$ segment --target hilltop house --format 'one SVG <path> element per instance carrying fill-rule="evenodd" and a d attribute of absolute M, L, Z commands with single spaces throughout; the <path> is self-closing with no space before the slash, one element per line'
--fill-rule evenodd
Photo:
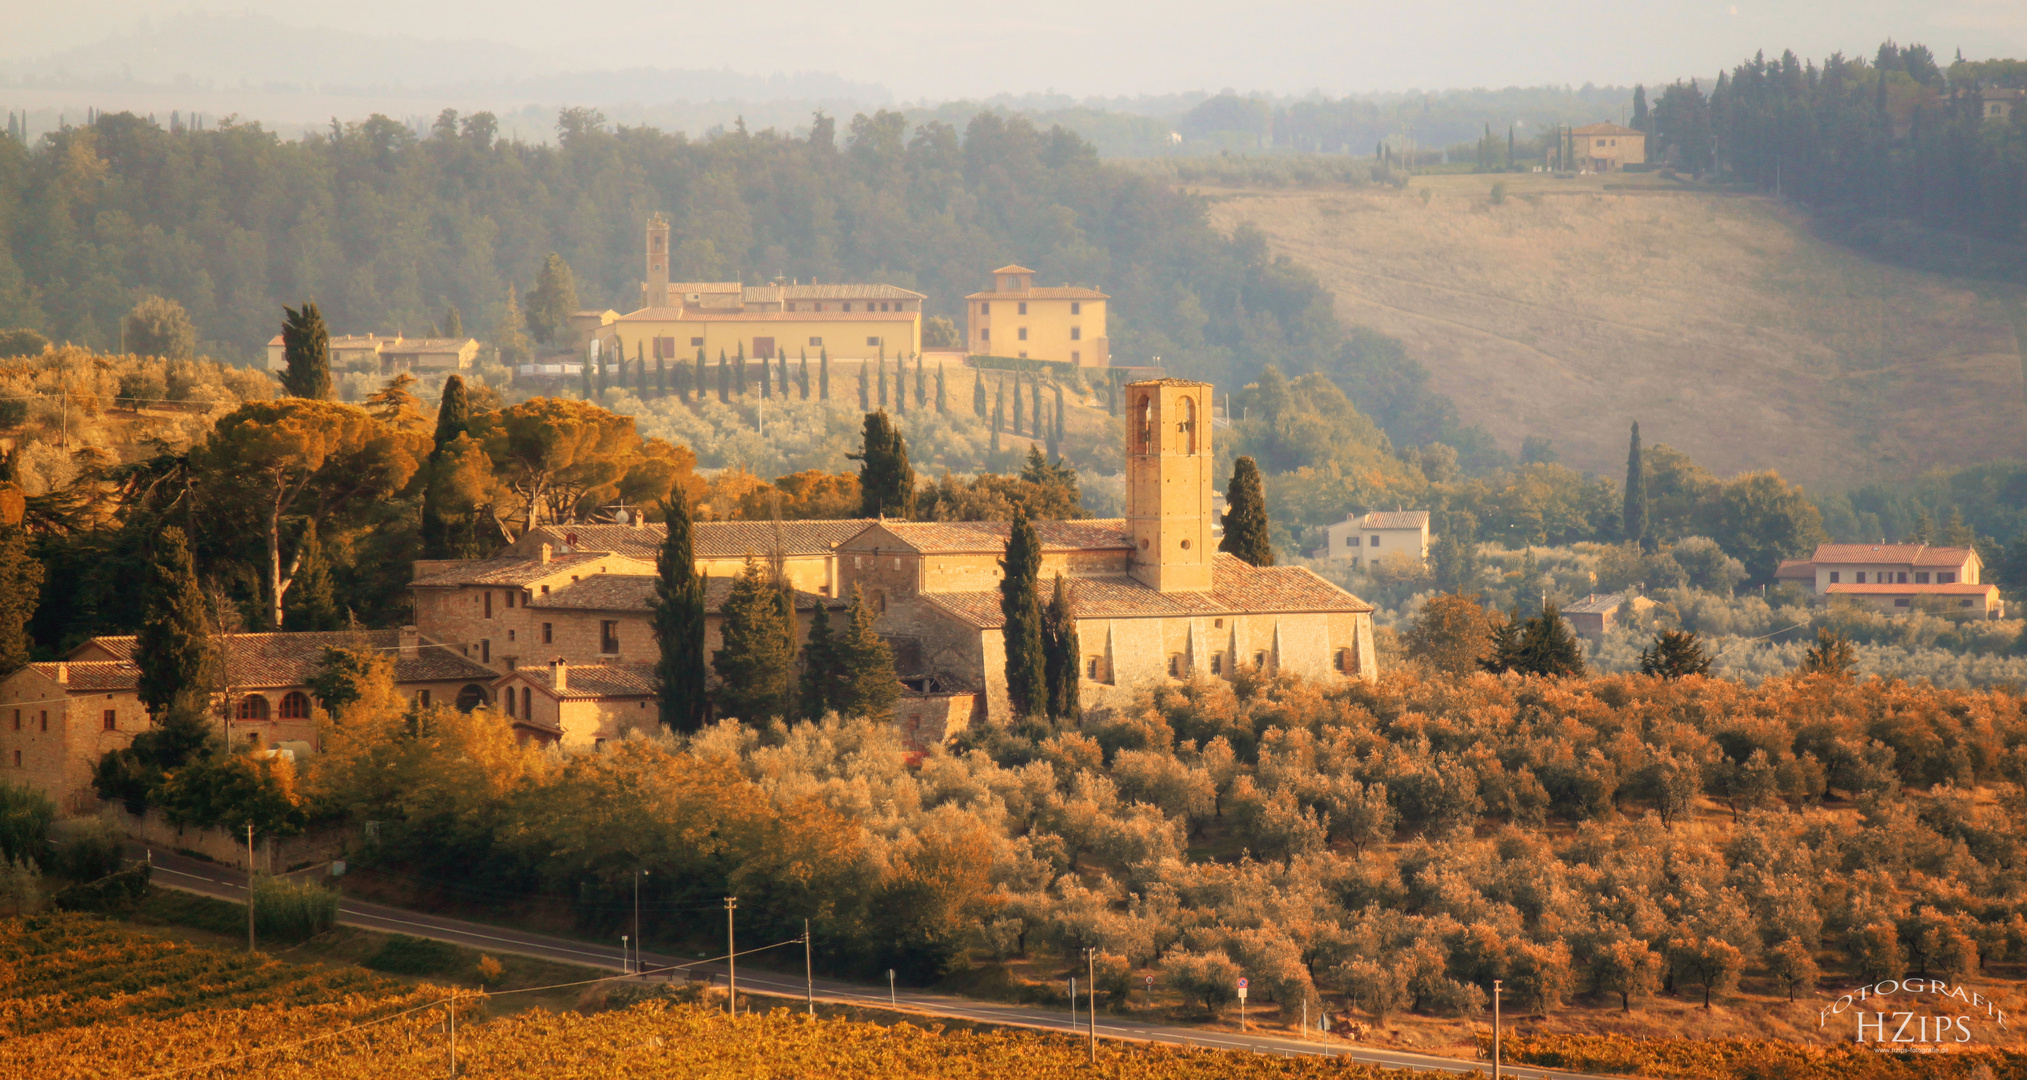
<path fill-rule="evenodd" d="M 1377 511 L 1369 513 L 1348 515 L 1345 521 L 1333 524 L 1325 528 L 1328 540 L 1324 558 L 1348 561 L 1355 565 L 1364 565 L 1385 558 L 1403 558 L 1426 563 L 1430 544 L 1430 514 L 1426 511 Z"/>
<path fill-rule="evenodd" d="M 1843 596 L 1890 613 L 1932 608 L 1997 619 L 2004 613 L 1997 587 L 1981 583 L 1982 561 L 1974 548 L 1925 545 L 1920 543 L 1894 544 L 1820 544 L 1810 559 L 1782 561 L 1777 570 L 1776 580 L 1800 585 L 1817 597 Z"/>
<path fill-rule="evenodd" d="M 966 296 L 968 320 L 967 345 L 970 354 L 1042 360 L 1082 366 L 1102 367 L 1111 365 L 1106 325 L 1108 295 L 1092 289 L 1067 286 L 1037 288 L 1033 282 L 1035 272 L 1015 264 L 995 269 L 993 289 Z"/>
<path fill-rule="evenodd" d="M 599 325 L 584 327 L 595 338 L 601 355 L 616 354 L 627 361 L 694 360 L 700 350 L 713 363 L 722 354 L 750 359 L 816 357 L 826 351 L 833 360 L 864 360 L 918 354 L 921 348 L 922 293 L 886 284 L 831 283 L 744 285 L 739 282 L 672 282 L 669 278 L 669 225 L 658 216 L 650 220 L 646 232 L 647 279 L 642 285 L 640 309 L 609 320 L 598 314 Z"/>
<path fill-rule="evenodd" d="M 1603 122 L 1564 130 L 1556 147 L 1549 151 L 1551 168 L 1568 171 L 1609 172 L 1646 162 L 1646 134 L 1638 129 L 1610 122 Z"/>
<path fill-rule="evenodd" d="M 447 373 L 469 369 L 477 357 L 480 344 L 473 338 L 406 338 L 399 334 L 388 336 L 368 334 L 332 337 L 328 339 L 330 367 L 333 372 L 364 371 L 389 376 L 404 372 L 415 374 Z M 267 368 L 275 373 L 287 368 L 283 338 L 276 334 L 267 344 Z"/>

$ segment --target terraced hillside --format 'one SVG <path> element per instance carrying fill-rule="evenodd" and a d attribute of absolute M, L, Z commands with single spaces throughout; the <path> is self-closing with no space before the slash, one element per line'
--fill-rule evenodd
<path fill-rule="evenodd" d="M 2018 287 L 1947 278 L 1871 261 L 1814 237 L 1802 213 L 1768 198 L 1689 190 L 1651 175 L 1613 181 L 1520 176 L 1418 176 L 1405 191 L 1362 187 L 1205 191 L 1223 228 L 1251 221 L 1275 249 L 1311 267 L 1336 294 L 1340 315 L 1402 338 L 1468 420 L 1485 426 L 1510 451 L 1527 435 L 1551 436 L 1565 463 L 1609 473 L 1622 468 L 1627 422 L 1639 418 L 1648 441 L 1675 444 L 1721 472 L 1770 467 L 1810 484 L 1839 486 L 1943 465 L 2027 453 L 2022 344 L 2027 318 Z"/>

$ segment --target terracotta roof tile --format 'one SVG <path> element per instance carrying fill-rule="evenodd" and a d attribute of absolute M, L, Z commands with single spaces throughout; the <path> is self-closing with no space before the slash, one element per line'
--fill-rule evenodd
<path fill-rule="evenodd" d="M 652 575 L 600 574 L 553 589 L 548 595 L 535 597 L 526 606 L 550 609 L 645 612 L 652 610 L 656 577 Z M 733 579 L 728 577 L 707 578 L 705 604 L 707 614 L 721 611 L 734 585 Z M 833 611 L 849 607 L 849 601 L 798 590 L 794 596 L 798 611 L 813 611 L 820 602 Z"/>
<path fill-rule="evenodd" d="M 918 553 L 1003 552 L 1010 532 L 1010 522 L 919 522 L 886 521 L 874 522 Z M 1123 519 L 1088 519 L 1071 521 L 1033 521 L 1044 550 L 1088 550 L 1131 549 L 1133 545 Z"/>
<path fill-rule="evenodd" d="M 1214 585 L 1210 592 L 1161 593 L 1131 578 L 1068 578 L 1073 608 L 1078 618 L 1130 618 L 1318 612 L 1366 613 L 1373 607 L 1309 571 L 1298 567 L 1254 567 L 1227 553 L 1220 553 L 1213 565 Z M 920 599 L 970 625 L 984 629 L 1003 625 L 998 591 L 920 593 Z"/>
<path fill-rule="evenodd" d="M 1359 522 L 1362 527 L 1373 529 L 1418 529 L 1424 527 L 1429 523 L 1430 515 L 1428 511 L 1375 511 L 1364 515 Z"/>
<path fill-rule="evenodd" d="M 58 667 L 65 668 L 65 683 L 72 691 L 99 692 L 136 689 L 138 682 L 138 668 L 129 661 L 92 661 L 59 663 L 35 663 L 29 666 L 53 680 L 58 679 Z"/>
<path fill-rule="evenodd" d="M 496 686 L 517 678 L 524 679 L 546 692 L 566 700 L 585 700 L 602 698 L 655 696 L 658 692 L 654 664 L 642 662 L 614 664 L 568 664 L 566 670 L 566 689 L 558 696 L 550 689 L 552 669 L 548 664 L 528 664 L 495 681 Z"/>
<path fill-rule="evenodd" d="M 420 577 L 410 584 L 416 587 L 454 587 L 472 585 L 524 586 L 573 568 L 588 565 L 608 557 L 605 553 L 554 555 L 549 563 L 542 563 L 538 558 L 518 557 L 501 557 L 466 561 L 446 569 Z"/>
<path fill-rule="evenodd" d="M 1022 290 L 985 291 L 967 295 L 966 299 L 993 300 L 1072 299 L 1109 299 L 1109 295 L 1094 289 L 1064 286 L 1060 287 L 1039 287 Z"/>
<path fill-rule="evenodd" d="M 399 655 L 400 633 L 397 629 L 358 631 L 254 633 L 227 635 L 222 641 L 228 683 L 235 688 L 254 688 L 303 686 L 321 667 L 326 648 L 363 648 L 395 653 L 394 676 L 397 683 L 467 680 L 489 681 L 497 675 L 492 669 L 462 656 L 457 649 L 423 637 L 414 655 Z M 124 662 L 131 662 L 136 643 L 134 635 L 95 637 L 72 651 L 98 648 Z M 73 671 L 90 664 L 72 664 Z"/>
<path fill-rule="evenodd" d="M 1815 562 L 1805 559 L 1781 560 L 1775 575 L 1776 580 L 1804 580 L 1813 582 L 1815 575 Z"/>
<path fill-rule="evenodd" d="M 577 540 L 572 552 L 605 552 L 653 561 L 666 537 L 666 526 L 658 522 L 639 526 L 610 524 L 550 525 L 531 529 L 515 546 L 523 553 L 545 541 L 560 550 L 573 534 Z M 693 547 L 698 558 L 736 558 L 750 552 L 764 556 L 774 543 L 774 523 L 762 521 L 720 521 L 693 524 Z M 779 523 L 781 542 L 787 555 L 824 554 L 873 523 L 875 519 L 789 520 Z"/>

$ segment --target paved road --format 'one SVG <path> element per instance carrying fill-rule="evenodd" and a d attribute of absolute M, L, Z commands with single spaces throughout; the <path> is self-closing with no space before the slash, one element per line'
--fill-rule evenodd
<path fill-rule="evenodd" d="M 741 989 L 796 999 L 808 992 L 826 1003 L 897 1008 L 931 1016 L 1079 1034 L 1087 1031 L 1088 1013 L 1081 1011 L 1074 1029 L 1068 1011 L 976 1000 L 917 990 L 897 990 L 890 1001 L 887 989 L 829 979 L 814 980 L 813 987 L 800 978 L 741 966 L 737 980 Z M 430 938 L 491 952 L 508 953 L 614 971 L 625 971 L 622 951 L 611 946 L 460 920 L 349 898 L 340 902 L 339 923 L 366 929 Z M 1101 1016 L 1097 1037 L 1293 1055 L 1324 1055 L 1382 1066 L 1457 1073 L 1491 1071 L 1488 1063 L 1406 1052 L 1303 1040 L 1283 1035 L 1248 1035 Z M 155 884 L 244 904 L 244 873 L 211 863 L 155 850 Z M 1576 1073 L 1507 1064 L 1501 1073 L 1524 1080 L 1609 1080 Z M 723 979 L 724 966 L 651 953 L 642 958 L 649 968 L 684 966 Z"/>

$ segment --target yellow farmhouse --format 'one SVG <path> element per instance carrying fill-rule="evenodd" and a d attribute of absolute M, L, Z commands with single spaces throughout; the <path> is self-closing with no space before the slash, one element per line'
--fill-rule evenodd
<path fill-rule="evenodd" d="M 968 333 L 967 347 L 970 354 L 1034 359 L 1097 367 L 1110 366 L 1106 321 L 1107 295 L 1097 290 L 1072 287 L 1035 288 L 1033 271 L 1014 264 L 994 270 L 994 288 L 967 296 Z"/>
<path fill-rule="evenodd" d="M 739 282 L 673 282 L 669 280 L 669 225 L 657 216 L 647 226 L 646 255 L 647 280 L 642 285 L 641 309 L 612 320 L 601 328 L 600 348 L 621 350 L 625 359 L 694 359 L 701 348 L 707 360 L 743 355 L 749 359 L 828 354 L 834 359 L 872 359 L 920 353 L 923 294 L 892 285 L 847 283 L 743 285 Z"/>

